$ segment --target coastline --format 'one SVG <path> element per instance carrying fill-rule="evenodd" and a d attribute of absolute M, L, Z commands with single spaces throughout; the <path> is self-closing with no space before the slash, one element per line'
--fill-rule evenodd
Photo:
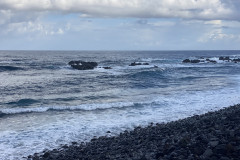
<path fill-rule="evenodd" d="M 146 159 L 186 159 L 190 160 L 201 159 L 207 159 L 216 160 L 214 159 L 228 160 L 232 159 L 237 160 L 240 156 L 240 104 L 232 106 L 217 111 L 191 117 L 163 124 L 153 124 L 144 128 L 138 127 L 131 131 L 126 131 L 115 137 L 104 137 L 94 138 L 89 142 L 80 144 L 74 143 L 69 146 L 66 145 L 61 148 L 43 152 L 28 156 L 28 159 L 36 160 L 40 159 L 47 160 L 53 159 L 64 160 L 89 159 Z"/>

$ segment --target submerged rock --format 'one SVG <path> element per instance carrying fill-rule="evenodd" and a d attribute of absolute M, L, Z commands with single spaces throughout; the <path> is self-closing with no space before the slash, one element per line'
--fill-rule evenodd
<path fill-rule="evenodd" d="M 78 61 L 71 61 L 68 63 L 72 68 L 80 70 L 89 70 L 93 69 L 98 66 L 97 62 L 92 62 Z"/>

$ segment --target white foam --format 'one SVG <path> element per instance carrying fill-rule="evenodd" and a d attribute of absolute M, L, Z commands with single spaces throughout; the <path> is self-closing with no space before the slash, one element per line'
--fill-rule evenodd
<path fill-rule="evenodd" d="M 141 58 L 141 61 L 146 62 L 160 61 L 167 60 L 163 58 Z"/>
<path fill-rule="evenodd" d="M 46 112 L 50 110 L 57 110 L 61 111 L 66 110 L 81 110 L 90 111 L 100 109 L 118 108 L 126 107 L 128 106 L 132 106 L 135 104 L 132 102 L 118 102 L 114 103 L 98 104 L 83 104 L 76 106 L 57 106 L 43 107 L 27 108 L 23 108 L 17 107 L 19 108 L 12 108 L 2 109 L 1 108 L 0 113 L 7 114 L 14 114 L 27 113 L 38 112 L 36 113 L 42 112 Z"/>
<path fill-rule="evenodd" d="M 50 108 L 57 110 L 67 109 L 72 110 L 78 109 L 89 110 L 89 112 L 76 111 L 64 112 L 47 112 L 43 114 L 33 114 L 14 116 L 2 119 L 0 122 L 0 157 L 7 157 L 7 159 L 15 159 L 48 149 L 56 148 L 62 144 L 67 144 L 73 141 L 88 141 L 94 136 L 106 135 L 107 130 L 111 130 L 111 135 L 115 135 L 126 129 L 131 129 L 137 125 L 141 125 L 145 126 L 151 122 L 167 122 L 194 115 L 195 114 L 202 114 L 207 112 L 221 109 L 230 105 L 236 104 L 240 102 L 239 87 L 235 87 L 233 88 L 227 88 L 219 90 L 215 90 L 192 92 L 184 91 L 169 95 L 152 95 L 145 100 L 137 103 L 132 102 L 128 103 L 124 102 L 100 104 L 85 104 L 77 106 L 69 106 L 64 107 L 56 106 Z M 140 104 L 141 108 L 135 107 L 128 107 L 116 110 L 115 109 L 105 110 L 98 112 L 94 109 L 109 108 L 120 108 L 126 106 L 135 106 Z M 240 77 L 235 77 L 237 81 Z"/>

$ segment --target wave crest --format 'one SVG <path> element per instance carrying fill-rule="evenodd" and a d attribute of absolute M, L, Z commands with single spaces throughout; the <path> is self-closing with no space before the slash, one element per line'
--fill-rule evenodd
<path fill-rule="evenodd" d="M 21 114 L 28 113 L 38 113 L 50 111 L 56 111 L 73 110 L 81 110 L 85 111 L 102 110 L 112 108 L 119 108 L 135 106 L 136 103 L 130 102 L 116 102 L 116 103 L 98 104 L 83 104 L 76 106 L 55 106 L 45 107 L 25 108 L 17 107 L 19 108 L 14 108 L 4 109 L 0 110 L 0 116 L 3 115 Z"/>

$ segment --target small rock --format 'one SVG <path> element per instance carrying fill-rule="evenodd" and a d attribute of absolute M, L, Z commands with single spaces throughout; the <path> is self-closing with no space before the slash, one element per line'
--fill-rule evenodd
<path fill-rule="evenodd" d="M 77 142 L 72 142 L 73 145 L 77 145 Z"/>
<path fill-rule="evenodd" d="M 46 158 L 50 156 L 50 154 L 51 153 L 47 152 L 43 154 L 43 157 Z"/>
<path fill-rule="evenodd" d="M 212 63 L 217 63 L 217 61 L 213 60 L 208 61 Z"/>
<path fill-rule="evenodd" d="M 227 157 L 221 157 L 220 160 L 231 160 Z"/>
<path fill-rule="evenodd" d="M 141 64 L 143 63 L 140 63 L 134 62 L 129 65 L 130 66 L 143 65 Z"/>
<path fill-rule="evenodd" d="M 216 147 L 219 143 L 219 141 L 210 141 L 208 145 L 212 147 Z"/>
<path fill-rule="evenodd" d="M 102 67 L 105 69 L 113 69 L 110 67 Z"/>
<path fill-rule="evenodd" d="M 208 148 L 203 154 L 204 157 L 209 157 L 213 154 L 212 150 Z"/>

